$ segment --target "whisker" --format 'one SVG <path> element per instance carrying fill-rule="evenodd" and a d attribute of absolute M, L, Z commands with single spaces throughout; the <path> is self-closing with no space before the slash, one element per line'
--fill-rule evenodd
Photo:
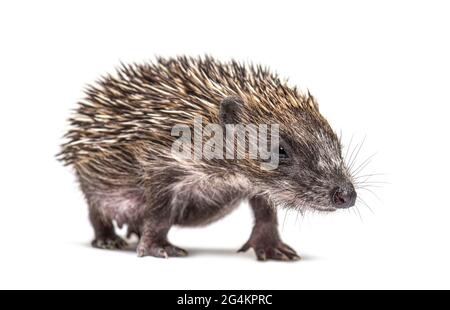
<path fill-rule="evenodd" d="M 286 220 L 288 212 L 288 211 L 286 208 L 285 213 L 282 226 L 282 230 L 284 230 Z"/>
<path fill-rule="evenodd" d="M 356 184 L 355 189 L 359 189 L 374 188 L 383 188 L 383 186 L 375 185 L 368 184 L 366 185 L 357 185 Z"/>
<path fill-rule="evenodd" d="M 380 181 L 362 180 L 364 181 L 358 181 L 354 183 L 356 184 L 391 184 L 390 182 L 384 181 Z"/>
<path fill-rule="evenodd" d="M 351 170 L 351 175 L 356 175 L 362 171 L 373 159 L 373 157 L 378 153 L 376 152 L 371 155 L 364 161 L 355 169 Z"/>
<path fill-rule="evenodd" d="M 349 167 L 348 169 L 352 168 L 351 167 L 351 163 L 353 162 L 353 155 L 357 148 L 358 148 L 359 144 L 356 144 L 354 148 L 352 150 L 349 157 L 347 167 Z"/>
<path fill-rule="evenodd" d="M 388 174 L 382 173 L 371 173 L 373 174 L 368 174 L 357 176 L 354 177 L 354 179 L 362 178 L 365 177 L 380 176 L 385 176 Z"/>
<path fill-rule="evenodd" d="M 349 166 L 350 171 L 354 165 L 355 163 L 356 165 L 356 158 L 358 158 L 358 156 L 365 142 L 366 138 L 366 137 L 365 135 L 354 157 L 352 161 Z"/>
<path fill-rule="evenodd" d="M 347 163 L 347 157 L 349 153 L 349 151 L 352 145 L 353 139 L 353 135 L 352 135 L 349 143 L 347 148 L 346 149 L 344 158 L 344 162 Z"/>
<path fill-rule="evenodd" d="M 351 214 L 352 212 L 350 209 L 352 208 L 347 208 L 346 211 L 348 214 Z M 353 214 L 355 214 L 354 211 L 353 212 Z"/>
<path fill-rule="evenodd" d="M 371 213 L 374 214 L 375 214 L 371 207 L 360 197 L 357 197 L 357 202 L 361 203 L 368 208 Z"/>
<path fill-rule="evenodd" d="M 368 192 L 370 193 L 378 200 L 381 202 L 381 200 L 377 194 L 369 188 L 365 187 L 362 187 L 358 189 L 369 191 Z"/>
<path fill-rule="evenodd" d="M 355 206 L 355 210 L 357 213 L 362 223 L 364 223 L 362 216 L 357 206 Z"/>

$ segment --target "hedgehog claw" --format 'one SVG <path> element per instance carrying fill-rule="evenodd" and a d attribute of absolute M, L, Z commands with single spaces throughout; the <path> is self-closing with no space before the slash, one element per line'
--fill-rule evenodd
<path fill-rule="evenodd" d="M 187 254 L 189 253 L 185 250 L 172 245 L 167 245 L 169 246 L 165 246 L 165 250 L 170 257 L 181 257 L 189 255 Z"/>
<path fill-rule="evenodd" d="M 137 249 L 137 253 L 138 257 L 151 256 L 160 258 L 179 257 L 187 256 L 188 252 L 185 250 L 177 247 L 170 244 L 152 244 L 150 245 L 140 244 Z"/>
<path fill-rule="evenodd" d="M 293 261 L 298 260 L 301 258 L 294 252 L 286 251 L 284 247 L 284 244 L 282 244 L 272 247 L 268 247 L 264 248 L 254 249 L 258 260 L 260 260 L 264 261 L 268 259 L 283 261 Z"/>
<path fill-rule="evenodd" d="M 249 240 L 246 244 L 237 251 L 240 252 L 246 252 L 249 248 L 253 248 L 257 258 L 257 260 L 262 261 L 270 260 L 289 261 L 295 261 L 300 259 L 300 256 L 290 247 L 279 240 L 272 242 L 267 243 L 259 241 L 255 241 Z"/>
<path fill-rule="evenodd" d="M 94 239 L 91 244 L 92 244 L 92 246 L 96 248 L 113 250 L 118 249 L 123 249 L 127 247 L 128 246 L 127 242 L 120 237 L 116 235 L 112 235 L 114 236 L 103 237 Z"/>

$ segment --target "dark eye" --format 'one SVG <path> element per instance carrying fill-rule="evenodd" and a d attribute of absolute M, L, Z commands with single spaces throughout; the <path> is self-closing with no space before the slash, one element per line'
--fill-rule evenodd
<path fill-rule="evenodd" d="M 279 159 L 285 159 L 289 158 L 289 157 L 285 149 L 281 146 L 279 148 Z"/>

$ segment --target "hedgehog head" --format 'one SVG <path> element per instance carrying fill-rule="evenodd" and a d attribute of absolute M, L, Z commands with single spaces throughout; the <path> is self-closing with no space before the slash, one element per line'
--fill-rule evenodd
<path fill-rule="evenodd" d="M 277 160 L 277 166 L 273 169 L 263 169 L 261 165 L 262 158 L 244 160 L 239 162 L 240 170 L 275 204 L 300 210 L 311 209 L 322 211 L 333 211 L 354 206 L 356 198 L 356 192 L 351 175 L 343 159 L 340 141 L 324 117 L 319 113 L 318 106 L 315 100 L 310 94 L 302 95 L 295 93 L 291 96 L 287 96 L 270 102 L 248 98 L 239 100 L 234 97 L 223 100 L 220 111 L 220 118 L 223 123 L 266 124 L 278 124 L 278 139 L 273 139 L 278 143 L 269 143 L 268 149 Z"/>

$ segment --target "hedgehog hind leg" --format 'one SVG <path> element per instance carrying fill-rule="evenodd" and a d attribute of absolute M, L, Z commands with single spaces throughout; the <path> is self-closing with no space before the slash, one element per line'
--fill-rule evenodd
<path fill-rule="evenodd" d="M 127 242 L 120 237 L 115 233 L 114 227 L 112 221 L 105 219 L 94 206 L 90 204 L 89 207 L 89 218 L 91 223 L 94 230 L 95 237 L 91 244 L 93 247 L 103 249 L 123 249 L 127 247 Z"/>

